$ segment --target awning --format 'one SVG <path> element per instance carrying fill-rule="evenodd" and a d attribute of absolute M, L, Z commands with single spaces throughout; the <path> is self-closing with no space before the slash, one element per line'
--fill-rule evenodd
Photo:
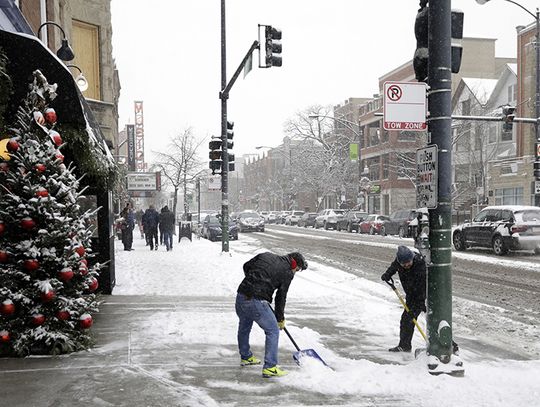
<path fill-rule="evenodd" d="M 57 96 L 51 104 L 57 113 L 61 125 L 70 125 L 87 133 L 89 145 L 99 163 L 110 170 L 115 167 L 114 159 L 107 146 L 102 132 L 86 100 L 78 88 L 70 71 L 58 57 L 42 44 L 40 40 L 33 36 L 21 33 L 16 33 L 0 30 L 0 46 L 8 59 L 7 70 L 14 86 L 11 102 L 5 114 L 13 117 L 16 113 L 18 107 L 27 95 L 28 87 L 32 80 L 32 74 L 36 69 L 40 70 L 51 84 L 58 84 Z"/>

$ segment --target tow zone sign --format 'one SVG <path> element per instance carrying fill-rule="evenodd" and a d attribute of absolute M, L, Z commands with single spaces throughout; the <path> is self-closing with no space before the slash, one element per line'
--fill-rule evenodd
<path fill-rule="evenodd" d="M 427 129 L 426 118 L 426 84 L 422 82 L 384 82 L 384 115 L 383 126 L 385 130 L 423 131 Z"/>

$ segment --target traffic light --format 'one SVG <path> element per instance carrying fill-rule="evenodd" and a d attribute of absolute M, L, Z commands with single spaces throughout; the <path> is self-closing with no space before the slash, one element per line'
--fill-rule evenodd
<path fill-rule="evenodd" d="M 417 45 L 413 59 L 413 67 L 417 81 L 422 82 L 427 81 L 428 71 L 428 6 L 423 6 L 418 12 L 415 21 L 414 29 Z"/>
<path fill-rule="evenodd" d="M 428 46 L 429 27 L 428 6 L 424 5 L 419 11 L 416 16 L 414 29 L 417 42 L 417 46 L 413 60 L 413 66 L 417 81 L 422 82 L 427 82 L 428 72 L 428 63 L 429 59 Z M 459 43 L 463 36 L 464 12 L 455 10 L 457 11 L 451 11 L 451 73 L 458 73 L 460 69 L 462 57 L 462 45 Z"/>
<path fill-rule="evenodd" d="M 278 29 L 267 25 L 265 28 L 265 34 L 266 66 L 269 67 L 275 66 L 280 68 L 282 65 L 282 56 L 281 58 L 282 47 L 281 40 L 282 36 L 282 32 Z"/>
<path fill-rule="evenodd" d="M 230 171 L 234 171 L 235 169 L 235 164 L 234 162 L 235 158 L 234 154 L 232 154 L 228 153 L 228 150 L 233 148 L 234 144 L 233 142 L 234 134 L 233 128 L 234 126 L 234 122 L 228 121 L 227 122 L 227 142 L 228 164 L 229 162 L 228 169 Z"/>
<path fill-rule="evenodd" d="M 209 167 L 212 171 L 213 176 L 216 172 L 221 170 L 222 162 L 222 154 L 221 150 L 222 144 L 221 140 L 213 140 L 209 142 L 209 150 L 210 148 L 209 156 L 210 160 Z"/>
<path fill-rule="evenodd" d="M 504 120 L 503 125 L 503 131 L 506 132 L 511 132 L 512 130 L 513 125 L 513 121 L 515 117 L 515 112 L 516 108 L 511 106 L 506 105 L 502 107 L 502 111 Z"/>

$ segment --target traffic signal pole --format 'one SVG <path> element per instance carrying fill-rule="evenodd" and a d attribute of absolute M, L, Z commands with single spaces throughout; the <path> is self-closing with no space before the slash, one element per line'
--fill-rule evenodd
<path fill-rule="evenodd" d="M 427 318 L 428 346 L 427 350 L 428 358 L 427 362 L 429 373 L 437 375 L 443 373 L 458 375 L 464 374 L 461 360 L 452 354 L 452 292 L 451 263 L 452 259 L 451 244 L 451 208 L 452 138 L 451 125 L 452 121 L 451 90 L 451 0 L 431 0 L 428 9 L 428 83 L 429 87 L 428 100 L 429 111 L 428 132 L 432 144 L 436 145 L 438 150 L 438 187 L 437 208 L 429 210 L 429 238 L 431 249 L 431 261 L 428 265 L 427 294 L 428 308 Z"/>
<path fill-rule="evenodd" d="M 221 129 L 222 155 L 221 182 L 222 200 L 222 252 L 229 252 L 229 227 L 228 204 L 228 168 L 227 125 L 227 105 L 228 93 L 220 92 L 221 106 Z M 221 89 L 223 90 L 227 87 L 226 66 L 226 29 L 225 0 L 221 0 Z"/>

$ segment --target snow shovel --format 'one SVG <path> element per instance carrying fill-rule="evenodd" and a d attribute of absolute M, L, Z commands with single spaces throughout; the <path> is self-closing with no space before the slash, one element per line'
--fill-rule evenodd
<path fill-rule="evenodd" d="M 386 283 L 390 286 L 397 296 L 402 305 L 411 318 L 415 325 L 418 330 L 427 343 L 427 339 L 426 335 L 420 326 L 401 295 L 396 287 L 392 278 L 390 278 L 390 281 L 386 281 Z"/>
<path fill-rule="evenodd" d="M 312 358 L 321 362 L 324 366 L 329 367 L 324 361 L 317 353 L 314 349 L 307 349 L 301 350 L 287 329 L 284 327 L 283 329 L 291 341 L 294 346 L 298 350 L 292 354 L 293 358 L 298 365 L 300 365 L 300 362 L 303 357 L 308 357 Z M 273 308 L 269 305 L 272 312 L 274 312 Z"/>

